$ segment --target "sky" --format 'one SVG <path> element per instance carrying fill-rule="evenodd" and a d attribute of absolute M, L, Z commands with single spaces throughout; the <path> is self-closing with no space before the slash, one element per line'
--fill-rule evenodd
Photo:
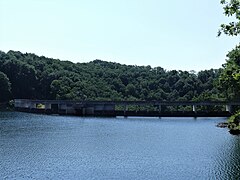
<path fill-rule="evenodd" d="M 200 0 L 202 1 L 188 0 L 183 1 L 175 0 L 168 1 L 166 0 L 0 0 L 0 50 L 6 52 L 10 50 L 32 53 L 42 56 L 75 62 L 88 62 L 97 59 L 131 65 L 150 65 L 153 67 L 162 67 L 167 70 L 193 70 L 197 71 L 214 68 L 220 68 L 225 61 L 227 52 L 234 48 L 239 42 L 239 37 L 228 37 L 224 35 L 219 38 L 216 37 L 220 24 L 228 22 L 230 20 L 224 16 L 220 0 Z"/>

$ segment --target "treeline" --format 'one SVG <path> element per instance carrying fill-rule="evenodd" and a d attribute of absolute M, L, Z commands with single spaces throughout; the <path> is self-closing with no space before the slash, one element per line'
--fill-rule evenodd
<path fill-rule="evenodd" d="M 193 72 L 172 70 L 168 71 L 160 67 L 153 68 L 150 66 L 135 66 L 97 60 L 87 63 L 73 63 L 69 61 L 61 61 L 57 59 L 48 58 L 29 53 L 23 53 L 16 51 L 10 51 L 7 53 L 0 51 L 0 101 L 5 101 L 16 98 L 43 99 L 100 100 L 159 100 L 163 101 L 208 100 L 220 100 L 227 96 L 221 94 L 217 85 L 221 70 L 217 69 L 204 70 L 197 73 Z"/>

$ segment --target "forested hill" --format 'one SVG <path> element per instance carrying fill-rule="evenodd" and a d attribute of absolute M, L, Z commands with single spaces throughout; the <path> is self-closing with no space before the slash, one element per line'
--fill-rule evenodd
<path fill-rule="evenodd" d="M 48 58 L 29 53 L 24 54 L 17 51 L 10 51 L 7 53 L 0 51 L 0 101 L 4 101 L 15 98 L 44 99 L 63 99 L 86 100 L 172 100 L 201 100 L 205 99 L 210 100 L 218 99 L 219 92 L 215 84 L 217 82 L 220 70 L 207 70 L 196 73 L 184 71 L 167 71 L 160 67 L 152 68 L 149 66 L 135 66 L 97 60 L 87 63 L 73 63 L 69 61 L 61 61 L 57 59 Z"/>

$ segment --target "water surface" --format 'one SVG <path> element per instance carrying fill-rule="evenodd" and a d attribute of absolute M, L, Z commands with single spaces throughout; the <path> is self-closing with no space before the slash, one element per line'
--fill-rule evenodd
<path fill-rule="evenodd" d="M 215 127 L 218 122 L 224 121 L 224 118 L 160 118 L 89 118 L 39 115 L 14 112 L 0 112 L 0 179 L 165 179 L 240 179 L 240 137 L 230 135 L 227 130 Z"/>

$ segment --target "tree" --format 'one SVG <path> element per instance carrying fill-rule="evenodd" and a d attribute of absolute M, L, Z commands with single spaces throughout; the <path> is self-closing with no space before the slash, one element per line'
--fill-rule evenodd
<path fill-rule="evenodd" d="M 4 73 L 0 71 L 0 102 L 4 102 L 9 100 L 10 99 L 11 91 L 11 84 L 8 78 Z"/>
<path fill-rule="evenodd" d="M 236 36 L 240 34 L 240 0 L 221 0 L 221 4 L 225 5 L 224 6 L 223 8 L 224 10 L 224 14 L 229 17 L 235 17 L 235 22 L 231 22 L 228 24 L 221 24 L 220 29 L 218 33 L 218 37 L 219 36 L 223 33 L 230 36 Z"/>
<path fill-rule="evenodd" d="M 240 45 L 238 45 L 237 47 L 227 54 L 228 59 L 227 59 L 225 64 L 223 64 L 223 70 L 221 74 L 219 79 L 220 81 L 220 86 L 226 95 L 228 99 L 239 99 L 240 93 L 240 89 L 239 91 L 240 85 Z M 218 36 L 219 36 L 223 33 L 230 36 L 236 36 L 240 34 L 240 0 L 221 0 L 221 4 L 223 4 L 223 8 L 225 16 L 231 17 L 235 17 L 235 22 L 231 22 L 228 24 L 221 24 L 219 32 L 218 31 Z"/>
<path fill-rule="evenodd" d="M 175 100 L 191 100 L 195 97 L 199 96 L 206 91 L 213 92 L 214 86 L 212 82 L 218 78 L 218 71 L 211 70 L 202 72 L 198 74 L 194 72 L 180 71 L 173 70 L 167 71 L 160 67 L 154 68 L 150 66 L 140 66 L 122 65 L 122 64 L 97 60 L 87 63 L 75 63 L 35 55 L 30 53 L 23 53 L 16 51 L 10 51 L 6 53 L 0 51 L 0 70 L 7 75 L 11 84 L 13 98 L 40 99 L 60 99 L 83 100 L 160 100 L 164 101 Z"/>
<path fill-rule="evenodd" d="M 220 85 L 222 85 L 226 94 L 231 94 L 229 95 L 231 96 L 227 98 L 235 99 L 239 100 L 240 98 L 240 45 L 239 45 L 234 49 L 228 53 L 227 57 L 228 57 L 226 64 L 223 65 L 224 68 L 221 75 L 220 76 Z M 231 22 L 228 24 L 222 24 L 218 34 L 218 36 L 220 36 L 222 32 L 227 35 L 232 36 L 236 36 L 240 34 L 240 0 L 221 0 L 221 4 L 223 4 L 224 14 L 229 17 L 230 16 L 234 16 L 235 18 L 235 22 Z M 230 118 L 228 122 L 228 126 L 230 130 L 230 133 L 236 134 L 240 134 L 240 126 L 239 121 L 240 117 L 240 113 L 237 113 Z"/>
<path fill-rule="evenodd" d="M 227 56 L 228 58 L 226 63 L 223 66 L 224 68 L 219 78 L 220 86 L 222 90 L 226 95 L 228 99 L 235 99 L 239 100 L 240 96 L 240 46 L 235 46 L 237 47 L 227 54 Z"/>

